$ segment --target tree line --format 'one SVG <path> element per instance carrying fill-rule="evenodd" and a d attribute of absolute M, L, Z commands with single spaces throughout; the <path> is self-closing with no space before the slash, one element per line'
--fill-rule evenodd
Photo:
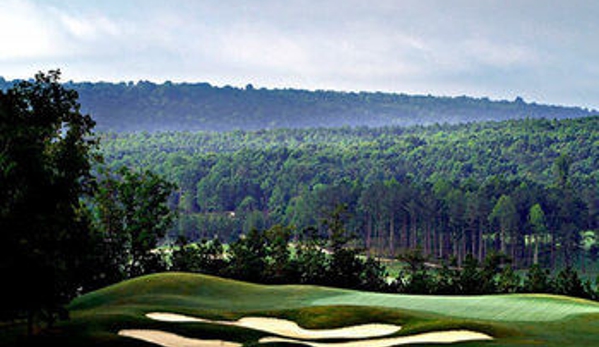
<path fill-rule="evenodd" d="M 311 284 L 370 291 L 395 293 L 444 295 L 471 295 L 527 293 L 543 293 L 563 295 L 599 300 L 599 292 L 591 280 L 582 280 L 572 267 L 565 267 L 554 274 L 535 263 L 524 272 L 515 270 L 509 257 L 502 253 L 489 253 L 481 263 L 472 254 L 468 254 L 460 266 L 454 257 L 438 266 L 433 266 L 420 247 L 404 251 L 396 257 L 406 265 L 396 277 L 390 275 L 381 259 L 364 255 L 364 250 L 356 246 L 354 238 L 344 225 L 347 220 L 346 207 L 339 206 L 321 223 L 327 235 L 319 235 L 318 228 L 312 227 L 302 230 L 300 239 L 292 240 L 292 228 L 276 225 L 266 230 L 253 229 L 226 248 L 217 238 L 192 242 L 182 238 L 172 250 L 164 255 L 165 266 L 171 270 L 201 273 L 266 284 Z"/>

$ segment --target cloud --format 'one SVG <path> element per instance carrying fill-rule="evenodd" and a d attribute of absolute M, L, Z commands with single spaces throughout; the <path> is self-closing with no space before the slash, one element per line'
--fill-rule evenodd
<path fill-rule="evenodd" d="M 71 13 L 67 10 L 26 0 L 10 0 L 0 3 L 0 61 L 11 62 L 23 59 L 27 61 L 35 60 L 40 61 L 49 61 L 59 59 L 66 59 L 101 53 L 98 48 L 109 47 L 111 42 L 120 35 L 121 31 L 118 24 L 106 17 L 93 13 Z"/>
<path fill-rule="evenodd" d="M 121 32 L 119 26 L 114 22 L 104 16 L 98 15 L 81 17 L 80 15 L 75 15 L 64 12 L 56 8 L 52 8 L 52 12 L 55 14 L 59 24 L 65 31 L 69 35 L 75 40 L 81 42 L 85 42 L 101 40 L 106 40 L 106 38 L 116 38 Z"/>
<path fill-rule="evenodd" d="M 57 54 L 53 45 L 52 33 L 53 27 L 44 22 L 44 13 L 35 6 L 27 1 L 11 0 L 0 2 L 0 61 L 35 58 L 42 58 Z"/>
<path fill-rule="evenodd" d="M 242 85 L 253 82 L 256 86 L 319 89 L 374 90 L 445 95 L 467 94 L 500 98 L 512 98 L 517 95 L 543 102 L 598 106 L 599 73 L 594 66 L 599 57 L 599 49 L 594 36 L 599 30 L 599 3 L 581 0 L 572 0 L 566 3 L 537 0 L 454 0 L 379 0 L 370 2 L 359 0 L 284 1 L 272 0 L 248 1 L 227 0 L 211 1 L 173 0 L 166 2 L 154 0 L 117 0 L 68 2 L 57 0 L 0 0 L 0 58 L 5 76 L 26 77 L 45 66 L 62 67 L 67 78 L 95 80 L 180 80 Z"/>

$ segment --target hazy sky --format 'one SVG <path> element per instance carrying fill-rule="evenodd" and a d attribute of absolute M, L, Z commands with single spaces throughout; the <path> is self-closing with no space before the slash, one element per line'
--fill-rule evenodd
<path fill-rule="evenodd" d="M 159 82 L 170 80 L 242 86 L 251 83 L 258 87 L 289 87 L 315 89 L 386 91 L 424 94 L 488 96 L 494 99 L 512 99 L 520 95 L 528 101 L 599 108 L 599 0 L 394 0 L 183 0 L 0 0 L 0 75 L 9 78 L 26 78 L 41 70 L 61 67 L 65 80 L 126 81 L 144 79 Z"/>

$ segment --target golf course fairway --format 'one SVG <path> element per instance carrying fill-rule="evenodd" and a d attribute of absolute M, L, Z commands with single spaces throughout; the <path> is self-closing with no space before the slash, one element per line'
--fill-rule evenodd
<path fill-rule="evenodd" d="M 77 298 L 70 304 L 71 319 L 60 324 L 43 342 L 64 346 L 167 346 L 155 340 L 166 336 L 179 343 L 167 345 L 173 347 L 196 346 L 267 346 L 313 346 L 317 347 L 388 346 L 417 344 L 421 346 L 457 345 L 462 346 L 599 346 L 599 303 L 574 298 L 548 295 L 430 296 L 373 293 L 303 285 L 258 285 L 198 274 L 178 273 L 171 272 L 144 276 L 113 285 Z M 362 331 L 353 337 L 342 335 L 353 327 L 359 330 L 369 326 L 383 327 L 382 332 L 369 335 Z M 265 322 L 281 324 L 273 330 L 260 324 Z M 152 338 L 142 339 L 141 332 L 152 332 Z M 469 339 L 459 339 L 460 334 L 471 334 Z M 436 339 L 418 340 L 418 335 Z M 285 332 L 296 331 L 296 335 Z M 376 340 L 385 341 L 377 345 Z"/>

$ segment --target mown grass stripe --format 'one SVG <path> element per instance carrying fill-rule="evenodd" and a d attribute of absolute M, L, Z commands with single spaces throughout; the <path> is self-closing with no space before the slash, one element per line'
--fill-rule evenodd
<path fill-rule="evenodd" d="M 349 292 L 340 295 L 317 299 L 310 303 L 314 305 L 343 305 L 374 306 L 390 308 L 396 308 L 419 311 L 468 319 L 500 321 L 551 321 L 563 319 L 573 315 L 593 313 L 599 313 L 599 304 L 589 301 L 557 296 L 541 295 L 500 295 L 478 296 L 427 296 L 371 293 L 359 292 Z"/>

